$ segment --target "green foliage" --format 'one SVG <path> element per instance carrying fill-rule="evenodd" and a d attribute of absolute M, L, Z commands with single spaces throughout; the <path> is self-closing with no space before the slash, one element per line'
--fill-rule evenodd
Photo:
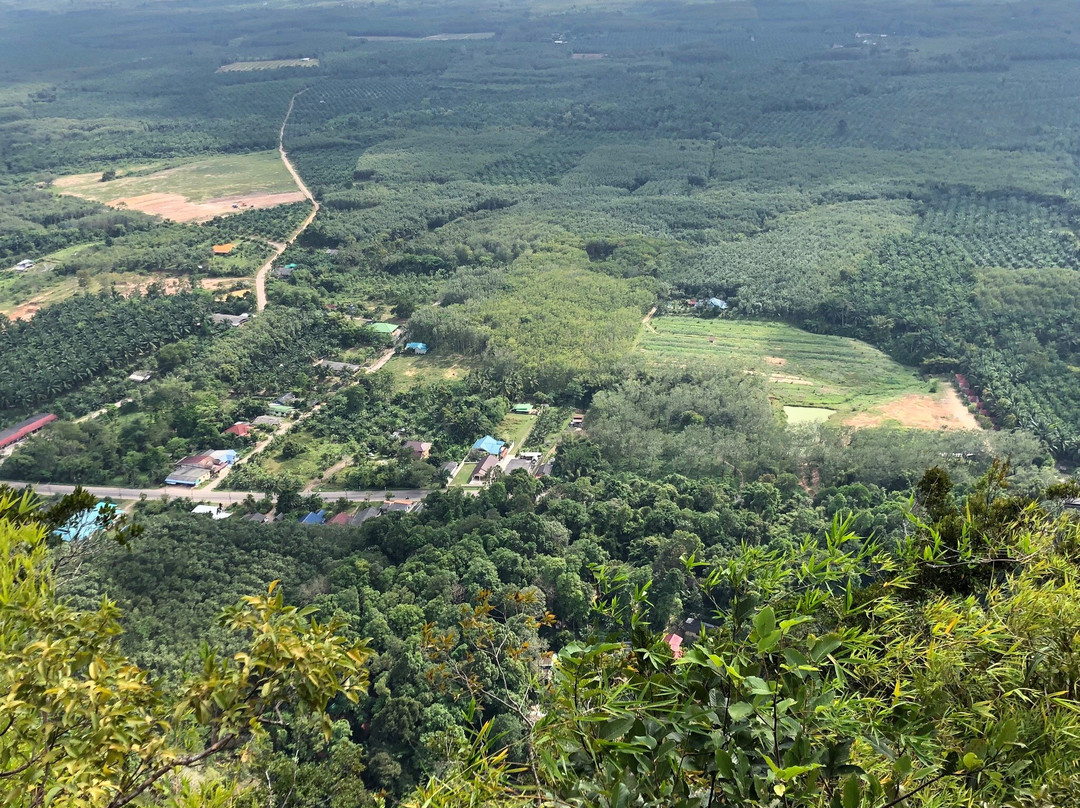
<path fill-rule="evenodd" d="M 119 649 L 119 609 L 106 598 L 93 610 L 79 611 L 58 596 L 46 541 L 46 526 L 34 518 L 29 500 L 23 498 L 18 521 L 12 519 L 13 494 L 0 494 L 0 675 L 6 728 L 0 739 L 0 766 L 5 780 L 6 804 L 88 805 L 119 808 L 152 793 L 164 804 L 180 805 L 183 800 L 165 777 L 217 755 L 241 750 L 266 731 L 263 727 L 286 704 L 297 711 L 321 714 L 324 728 L 330 730 L 323 710 L 338 692 L 355 701 L 365 685 L 366 647 L 341 637 L 342 623 L 334 619 L 322 625 L 310 618 L 312 610 L 287 607 L 272 583 L 266 596 L 251 596 L 224 612 L 221 623 L 239 639 L 243 651 L 228 659 L 204 646 L 200 670 L 188 676 L 172 695 L 146 672 L 132 663 Z"/>
<path fill-rule="evenodd" d="M 609 278 L 587 269 L 586 256 L 577 249 L 525 254 L 512 264 L 502 286 L 479 294 L 461 303 L 418 312 L 410 322 L 410 333 L 423 341 L 455 352 L 488 353 L 496 363 L 505 363 L 528 379 L 527 388 L 561 390 L 573 376 L 607 367 L 627 352 L 638 330 L 644 310 L 653 298 L 644 284 Z"/>
<path fill-rule="evenodd" d="M 153 295 L 123 299 L 118 295 L 80 296 L 48 308 L 32 320 L 12 322 L 0 319 L 0 352 L 4 357 L 4 365 L 0 369 L 0 408 L 27 408 L 39 405 L 111 368 L 196 332 L 208 312 L 205 296 L 193 292 L 169 296 Z"/>
<path fill-rule="evenodd" d="M 738 369 L 717 365 L 689 370 L 668 369 L 650 375 L 635 374 L 613 389 L 595 395 L 586 425 L 590 435 L 608 459 L 616 468 L 646 470 L 651 474 L 671 473 L 711 477 L 740 476 L 750 470 L 769 466 L 781 457 L 781 432 L 768 399 L 763 381 Z"/>
<path fill-rule="evenodd" d="M 727 562 L 704 562 L 691 553 L 681 559 L 714 609 L 715 625 L 687 637 L 678 653 L 648 627 L 650 586 L 631 588 L 625 571 L 594 565 L 599 596 L 594 610 L 623 631 L 566 645 L 556 659 L 553 682 L 519 773 L 527 784 L 505 799 L 511 804 L 690 806 L 714 803 L 824 807 L 968 804 L 1042 805 L 1050 794 L 1067 803 L 1080 789 L 1070 762 L 1075 746 L 1074 654 L 1068 640 L 1078 619 L 1072 548 L 1079 532 L 1075 520 L 1052 517 L 1031 500 L 1007 495 L 1001 484 L 1007 469 L 996 465 L 967 500 L 957 520 L 924 522 L 913 516 L 910 537 L 894 549 L 853 535 L 849 521 L 836 518 L 820 540 L 812 537 L 784 551 L 744 547 Z M 477 755 L 474 746 L 449 785 L 441 779 L 419 790 L 411 804 L 445 805 L 439 798 L 469 784 L 505 783 L 514 769 L 503 760 Z M 932 488 L 948 491 L 948 479 L 939 475 Z M 953 524 L 959 529 L 950 540 L 943 531 Z"/>

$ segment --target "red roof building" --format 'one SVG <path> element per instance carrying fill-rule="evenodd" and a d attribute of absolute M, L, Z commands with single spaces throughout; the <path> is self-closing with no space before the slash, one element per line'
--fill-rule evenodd
<path fill-rule="evenodd" d="M 681 647 L 683 641 L 683 637 L 673 633 L 664 636 L 664 641 L 668 644 L 671 649 L 673 654 L 676 659 L 680 658 L 683 654 Z"/>
<path fill-rule="evenodd" d="M 348 511 L 344 511 L 337 514 L 329 520 L 329 524 L 334 525 L 348 525 L 351 515 Z"/>
<path fill-rule="evenodd" d="M 0 431 L 0 449 L 9 446 L 40 430 L 46 425 L 57 420 L 57 416 L 53 414 L 41 413 L 35 415 L 8 428 Z"/>
<path fill-rule="evenodd" d="M 241 437 L 245 437 L 249 435 L 251 427 L 250 423 L 242 422 L 237 422 L 223 431 L 226 434 L 233 434 Z"/>

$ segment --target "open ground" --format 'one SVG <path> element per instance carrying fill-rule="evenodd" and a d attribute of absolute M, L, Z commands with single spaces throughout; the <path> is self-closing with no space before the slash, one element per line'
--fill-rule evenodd
<path fill-rule="evenodd" d="M 0 313 L 12 320 L 30 319 L 42 308 L 65 300 L 80 292 L 93 294 L 112 289 L 126 297 L 136 291 L 145 293 L 151 285 L 157 284 L 166 294 L 174 294 L 189 283 L 186 276 L 147 275 L 136 273 L 106 273 L 89 277 L 83 287 L 78 279 L 70 276 L 58 277 L 50 272 L 42 274 L 41 285 L 37 287 L 21 287 L 9 288 L 0 281 Z M 235 291 L 228 292 L 228 296 L 243 294 L 250 285 L 248 279 L 234 277 L 202 278 L 200 284 L 202 288 L 212 291 L 219 291 L 226 287 L 237 287 Z"/>
<path fill-rule="evenodd" d="M 280 159 L 277 152 L 269 151 L 238 155 L 223 155 L 182 163 L 145 165 L 118 170 L 116 179 L 103 183 L 99 172 L 59 177 L 53 184 L 62 193 L 93 200 L 118 208 L 135 210 L 180 222 L 203 221 L 253 208 L 262 208 L 302 201 L 307 198 Z"/>
<path fill-rule="evenodd" d="M 292 67 L 318 67 L 319 61 L 315 58 L 302 59 L 265 60 L 239 61 L 220 66 L 215 72 L 219 73 L 230 72 L 243 72 L 259 70 L 268 70 Z"/>
<path fill-rule="evenodd" d="M 445 381 L 460 381 L 475 367 L 475 362 L 459 355 L 414 355 L 394 354 L 385 367 L 393 373 L 397 390 L 402 390 L 421 385 Z"/>
<path fill-rule="evenodd" d="M 859 426 L 881 425 L 889 420 L 911 428 L 978 429 L 977 423 L 948 385 L 939 383 L 939 392 L 928 392 L 931 383 L 868 344 L 849 338 L 813 334 L 783 323 L 761 321 L 668 316 L 651 319 L 647 324 L 639 345 L 649 363 L 688 365 L 712 358 L 732 361 L 746 366 L 749 372 L 766 374 L 770 381 L 770 395 L 786 410 L 789 424 L 828 420 Z"/>

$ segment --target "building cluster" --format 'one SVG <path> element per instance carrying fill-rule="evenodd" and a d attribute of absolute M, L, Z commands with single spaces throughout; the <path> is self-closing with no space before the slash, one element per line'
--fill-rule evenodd
<path fill-rule="evenodd" d="M 369 506 L 355 511 L 347 510 L 340 512 L 329 519 L 326 518 L 326 511 L 322 510 L 310 512 L 299 520 L 300 524 L 311 525 L 348 525 L 353 526 L 360 525 L 369 520 L 390 513 L 419 513 L 424 507 L 423 502 L 406 499 L 393 499 L 376 506 Z"/>
<path fill-rule="evenodd" d="M 237 460 L 237 452 L 229 449 L 188 456 L 180 460 L 164 482 L 168 485 L 174 485 L 194 487 L 217 475 L 226 468 L 232 465 Z"/>

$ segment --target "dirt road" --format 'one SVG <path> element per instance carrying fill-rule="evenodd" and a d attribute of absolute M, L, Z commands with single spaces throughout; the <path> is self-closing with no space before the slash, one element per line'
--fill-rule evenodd
<path fill-rule="evenodd" d="M 294 108 L 296 98 L 309 88 L 305 88 L 292 96 L 287 112 L 279 132 L 279 153 L 283 163 L 293 178 L 296 184 L 306 199 L 312 203 L 312 210 L 302 223 L 291 235 L 284 244 L 271 243 L 274 248 L 274 253 L 258 270 L 255 277 L 255 284 L 257 311 L 263 311 L 267 305 L 265 288 L 266 276 L 274 263 L 281 255 L 312 222 L 320 209 L 319 202 L 314 198 L 291 162 L 284 147 L 284 135 L 286 126 Z"/>
<path fill-rule="evenodd" d="M 373 373 L 381 369 L 394 355 L 395 349 L 391 348 L 386 351 L 377 361 L 365 369 L 367 373 Z"/>

